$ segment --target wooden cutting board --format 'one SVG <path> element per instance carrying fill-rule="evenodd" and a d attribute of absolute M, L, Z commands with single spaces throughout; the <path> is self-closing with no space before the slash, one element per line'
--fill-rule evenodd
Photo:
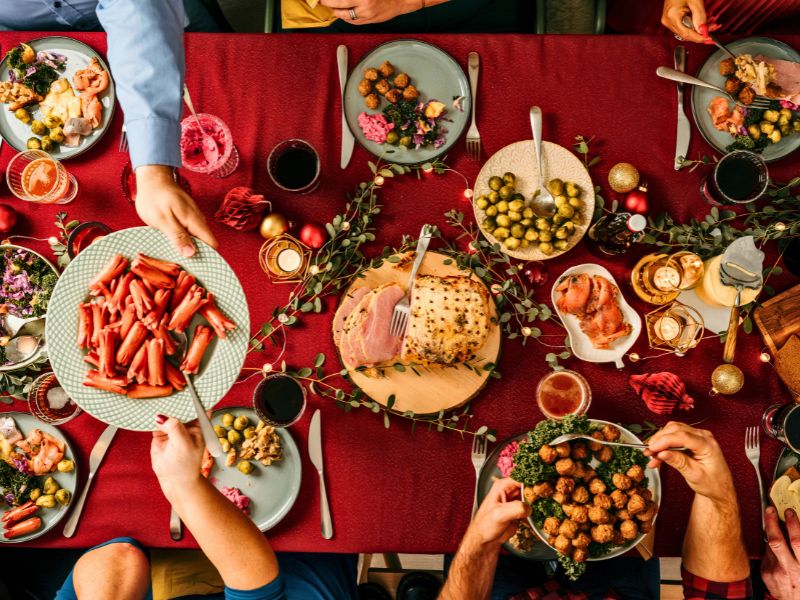
<path fill-rule="evenodd" d="M 402 373 L 391 367 L 381 369 L 380 372 L 348 370 L 353 383 L 364 391 L 367 396 L 385 406 L 390 395 L 396 396 L 392 409 L 398 412 L 411 411 L 419 415 L 431 415 L 461 406 L 477 395 L 489 377 L 489 372 L 481 370 L 480 374 L 462 365 L 450 367 L 416 367 L 418 375 L 408 368 Z M 414 256 L 413 252 L 400 255 L 400 261 L 396 263 L 386 261 L 378 268 L 365 271 L 362 277 L 357 279 L 345 293 L 343 297 L 358 287 L 366 286 L 372 288 L 389 283 L 396 283 L 406 289 Z M 473 280 L 480 281 L 474 273 L 460 270 L 455 263 L 445 264 L 447 256 L 434 252 L 427 252 L 417 273 L 441 276 L 464 276 L 470 274 Z M 500 351 L 501 331 L 499 325 L 492 323 L 489 328 L 489 333 L 484 346 L 479 349 L 472 364 L 479 367 L 488 362 L 496 363 Z M 491 319 L 497 320 L 497 313 L 494 301 L 489 301 Z"/>
<path fill-rule="evenodd" d="M 765 344 L 774 358 L 777 356 L 777 352 L 792 335 L 800 333 L 800 284 L 768 300 L 755 310 L 753 317 L 760 331 Z"/>

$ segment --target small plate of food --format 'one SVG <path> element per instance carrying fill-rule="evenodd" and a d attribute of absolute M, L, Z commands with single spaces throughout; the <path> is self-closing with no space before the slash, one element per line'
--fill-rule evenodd
<path fill-rule="evenodd" d="M 618 285 L 609 271 L 600 265 L 591 263 L 574 266 L 568 269 L 559 277 L 552 289 L 551 300 L 569 335 L 571 348 L 576 357 L 589 362 L 614 362 L 619 369 L 623 367 L 622 357 L 633 345 L 641 332 L 642 326 L 641 317 L 627 302 L 621 293 Z"/>
<path fill-rule="evenodd" d="M 579 158 L 566 148 L 550 142 L 542 142 L 543 166 L 548 178 L 546 182 L 540 182 L 532 140 L 513 143 L 501 149 L 489 158 L 483 166 L 474 185 L 473 209 L 482 234 L 492 243 L 499 243 L 506 254 L 521 260 L 544 260 L 564 254 L 579 242 L 589 227 L 595 204 L 593 184 L 587 170 Z M 542 185 L 547 187 L 555 199 L 557 212 L 549 217 L 537 217 L 529 204 Z"/>
<path fill-rule="evenodd" d="M 211 415 L 211 421 L 226 455 L 216 461 L 206 453 L 202 472 L 226 497 L 251 518 L 261 531 L 266 531 L 278 524 L 293 506 L 299 493 L 302 476 L 302 463 L 300 453 L 289 431 L 284 428 L 275 428 L 260 420 L 253 409 L 245 407 L 230 407 L 217 410 Z"/>
<path fill-rule="evenodd" d="M 646 468 L 648 459 L 641 450 L 603 445 L 597 442 L 578 440 L 553 446 L 548 443 L 567 432 L 588 434 L 600 440 L 642 443 L 634 434 L 619 425 L 582 416 L 569 416 L 560 421 L 542 420 L 519 446 L 513 458 L 514 466 L 511 476 L 522 485 L 523 500 L 532 506 L 530 525 L 541 540 L 557 551 L 559 560 L 573 580 L 582 574 L 585 562 L 607 560 L 623 554 L 641 542 L 653 527 L 660 503 L 661 491 L 660 477 L 657 470 Z"/>
<path fill-rule="evenodd" d="M 45 331 L 53 370 L 66 393 L 85 411 L 107 423 L 131 430 L 150 431 L 155 413 L 167 414 L 186 421 L 196 417 L 182 371 L 192 374 L 199 397 L 206 408 L 212 408 L 236 381 L 246 354 L 249 335 L 249 314 L 245 295 L 235 273 L 221 255 L 206 244 L 196 239 L 197 253 L 191 258 L 182 257 L 162 233 L 145 226 L 117 231 L 93 242 L 68 265 L 53 292 Z M 179 341 L 182 335 L 187 337 L 185 356 Z"/>
<path fill-rule="evenodd" d="M 5 504 L 1 519 L 0 543 L 16 543 L 29 541 L 43 535 L 61 521 L 67 513 L 76 489 L 78 478 L 75 453 L 63 433 L 53 426 L 41 423 L 28 413 L 7 412 L 0 415 L 0 488 Z"/>
<path fill-rule="evenodd" d="M 765 37 L 748 37 L 725 45 L 737 57 L 735 61 L 720 50 L 710 56 L 700 69 L 697 78 L 724 88 L 748 106 L 757 94 L 774 100 L 770 109 L 743 108 L 737 106 L 728 98 L 713 90 L 698 86 L 692 86 L 691 98 L 693 117 L 699 130 L 708 143 L 721 153 L 741 149 L 760 152 L 766 162 L 770 162 L 785 157 L 800 147 L 800 53 L 783 42 Z"/>
<path fill-rule="evenodd" d="M 63 160 L 82 154 L 97 143 L 108 129 L 115 107 L 115 87 L 107 65 L 97 52 L 82 42 L 64 36 L 49 36 L 19 44 L 7 51 L 0 65 L 0 101 L 9 109 L 0 111 L 0 136 L 16 150 L 41 149 L 58 159 Z"/>
<path fill-rule="evenodd" d="M 469 122 L 471 96 L 467 78 L 458 62 L 437 46 L 417 40 L 406 39 L 387 42 L 377 47 L 361 60 L 348 77 L 344 92 L 344 112 L 347 123 L 356 140 L 373 155 L 394 163 L 408 165 L 423 163 L 445 154 L 462 135 Z"/>

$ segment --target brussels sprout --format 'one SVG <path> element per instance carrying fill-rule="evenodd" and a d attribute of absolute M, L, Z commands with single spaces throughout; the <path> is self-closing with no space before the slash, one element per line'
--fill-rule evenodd
<path fill-rule="evenodd" d="M 32 137 L 27 140 L 26 145 L 27 148 L 33 150 L 41 150 L 41 140 L 36 137 Z"/>
<path fill-rule="evenodd" d="M 223 438 L 227 436 L 227 430 L 226 428 L 221 426 L 222 425 L 217 425 L 213 427 L 216 434 L 218 438 Z"/>
<path fill-rule="evenodd" d="M 571 219 L 572 223 L 578 224 L 582 223 L 583 219 L 581 214 L 577 212 L 576 212 Z"/>
<path fill-rule="evenodd" d="M 55 493 L 60 487 L 53 477 L 48 477 L 45 481 L 42 489 L 45 495 L 51 495 Z"/>
<path fill-rule="evenodd" d="M 509 210 L 510 211 L 520 212 L 522 211 L 524 207 L 524 203 L 522 201 L 516 200 L 512 200 L 508 202 Z"/>
<path fill-rule="evenodd" d="M 554 196 L 554 200 L 556 207 L 559 207 L 564 205 L 568 203 L 568 199 L 565 195 Z"/>
<path fill-rule="evenodd" d="M 790 109 L 786 108 L 781 108 L 779 112 L 780 118 L 786 117 L 787 119 L 791 119 L 792 117 L 792 112 Z"/>
<path fill-rule="evenodd" d="M 245 415 L 239 415 L 234 421 L 233 425 L 234 429 L 241 432 L 242 431 L 249 426 L 250 422 L 249 423 L 249 418 Z"/>
<path fill-rule="evenodd" d="M 46 133 L 47 129 L 41 121 L 35 119 L 30 123 L 31 132 L 37 135 L 43 135 Z"/>
<path fill-rule="evenodd" d="M 524 238 L 520 240 L 520 249 L 526 249 L 531 246 L 530 245 L 531 243 L 526 239 Z"/>
<path fill-rule="evenodd" d="M 502 178 L 504 184 L 513 187 L 515 186 L 516 180 L 515 174 L 511 172 L 505 172 Z"/>
<path fill-rule="evenodd" d="M 511 220 L 509 216 L 505 214 L 500 214 L 495 219 L 498 226 L 503 227 L 509 227 L 511 224 Z"/>
<path fill-rule="evenodd" d="M 485 210 L 485 214 L 488 216 L 493 217 L 497 215 L 498 211 L 496 205 L 491 205 Z"/>
<path fill-rule="evenodd" d="M 758 140 L 761 136 L 761 131 L 759 127 L 759 126 L 754 123 L 748 126 L 748 132 L 751 137 L 755 140 Z"/>
<path fill-rule="evenodd" d="M 392 145 L 396 145 L 399 141 L 400 137 L 398 133 L 394 131 L 391 131 L 387 133 L 386 142 Z"/>
<path fill-rule="evenodd" d="M 64 143 L 65 138 L 62 127 L 57 127 L 50 129 L 49 137 L 53 141 L 57 143 Z"/>
<path fill-rule="evenodd" d="M 488 198 L 485 196 L 480 196 L 480 197 L 476 199 L 476 205 L 479 209 L 484 210 L 490 205 Z"/>
<path fill-rule="evenodd" d="M 481 227 L 490 234 L 497 228 L 496 220 L 490 217 L 486 217 L 482 222 Z"/>
<path fill-rule="evenodd" d="M 30 500 L 35 502 L 42 494 L 42 490 L 39 488 L 34 488 L 29 494 L 29 498 Z"/>
<path fill-rule="evenodd" d="M 553 253 L 554 249 L 554 245 L 548 242 L 540 242 L 538 245 L 538 249 L 543 253 L 546 255 L 549 255 Z"/>
<path fill-rule="evenodd" d="M 782 138 L 781 131 L 778 129 L 774 129 L 768 136 L 770 140 L 773 144 L 776 143 L 780 142 Z"/>
<path fill-rule="evenodd" d="M 792 128 L 795 133 L 800 133 L 800 119 L 797 119 L 792 122 Z"/>
<path fill-rule="evenodd" d="M 524 203 L 525 198 L 523 194 L 517 192 L 512 195 L 511 200 L 518 200 L 523 202 Z"/>
<path fill-rule="evenodd" d="M 502 200 L 510 200 L 514 193 L 514 189 L 510 186 L 504 185 L 498 192 Z"/>
<path fill-rule="evenodd" d="M 225 427 L 230 427 L 232 426 L 235 419 L 234 415 L 230 413 L 226 413 L 222 415 L 221 420 L 221 424 Z"/>
<path fill-rule="evenodd" d="M 786 125 L 790 123 L 790 117 L 784 116 L 782 114 L 777 122 L 777 125 L 780 126 Z"/>
<path fill-rule="evenodd" d="M 569 220 L 568 218 L 558 214 L 555 214 L 552 218 L 553 222 L 553 225 L 559 226 L 563 224 L 565 222 Z M 552 230 L 552 225 L 551 228 Z"/>
<path fill-rule="evenodd" d="M 503 240 L 509 237 L 510 233 L 508 228 L 502 227 L 498 227 L 493 231 L 493 236 L 499 240 Z"/>
<path fill-rule="evenodd" d="M 569 242 L 566 240 L 557 240 L 554 244 L 554 248 L 557 250 L 564 250 L 568 248 Z"/>
<path fill-rule="evenodd" d="M 492 191 L 488 194 L 488 198 L 491 204 L 495 204 L 496 205 L 501 199 L 499 193 L 496 191 Z"/>
<path fill-rule="evenodd" d="M 761 132 L 768 135 L 774 130 L 774 125 L 772 122 L 768 121 L 761 121 L 759 125 Z"/>
<path fill-rule="evenodd" d="M 525 230 L 520 224 L 516 223 L 511 227 L 510 232 L 511 236 L 519 239 L 524 236 Z"/>
<path fill-rule="evenodd" d="M 520 224 L 524 227 L 529 227 L 533 226 L 534 221 L 530 218 L 523 218 L 520 222 Z"/>
<path fill-rule="evenodd" d="M 41 145 L 41 149 L 46 152 L 50 152 L 54 149 L 55 144 L 52 139 L 47 136 L 43 136 L 40 141 Z"/>
<path fill-rule="evenodd" d="M 552 239 L 552 234 L 548 231 L 540 230 L 539 235 L 539 241 L 542 242 L 550 242 Z"/>
<path fill-rule="evenodd" d="M 70 491 L 62 488 L 58 490 L 55 494 L 55 498 L 57 502 L 63 506 L 68 504 L 71 500 L 71 495 Z"/>
<path fill-rule="evenodd" d="M 552 179 L 547 183 L 547 188 L 553 196 L 559 196 L 564 194 L 564 182 L 560 179 Z"/>
<path fill-rule="evenodd" d="M 402 136 L 399 140 L 399 145 L 409 148 L 412 144 L 412 140 L 411 136 Z"/>
<path fill-rule="evenodd" d="M 496 205 L 497 209 L 499 213 L 507 213 L 509 209 L 509 203 L 505 200 L 500 200 Z"/>
<path fill-rule="evenodd" d="M 580 187 L 576 184 L 571 182 L 566 182 L 566 193 L 568 197 L 577 197 L 580 195 L 581 191 Z"/>
<path fill-rule="evenodd" d="M 520 222 L 522 219 L 522 215 L 520 212 L 514 211 L 509 211 L 507 214 L 512 222 Z"/>
<path fill-rule="evenodd" d="M 555 236 L 558 240 L 565 240 L 569 235 L 569 233 L 564 227 L 560 228 L 556 231 Z"/>
<path fill-rule="evenodd" d="M 491 176 L 488 181 L 488 185 L 491 190 L 496 191 L 500 190 L 504 184 L 503 179 L 497 176 Z"/>
<path fill-rule="evenodd" d="M 507 249 L 511 250 L 515 250 L 519 248 L 520 244 L 520 240 L 514 237 L 510 237 L 505 239 L 503 243 Z"/>
<path fill-rule="evenodd" d="M 72 472 L 74 469 L 74 462 L 69 459 L 62 459 L 57 465 L 57 469 L 59 472 L 66 473 Z"/>
<path fill-rule="evenodd" d="M 529 228 L 525 231 L 524 238 L 524 239 L 531 242 L 536 241 L 538 241 L 539 237 L 539 233 L 534 229 L 533 228 Z"/>
<path fill-rule="evenodd" d="M 41 495 L 36 501 L 36 505 L 45 508 L 54 508 L 56 505 L 56 499 L 54 494 L 48 494 L 46 495 Z"/>
<path fill-rule="evenodd" d="M 568 204 L 558 207 L 558 214 L 565 217 L 570 218 L 574 215 L 575 211 L 573 207 Z"/>
<path fill-rule="evenodd" d="M 525 207 L 522 212 L 523 218 L 526 219 L 533 219 L 535 215 L 534 210 L 530 207 Z"/>
<path fill-rule="evenodd" d="M 255 427 L 251 426 L 249 427 L 248 427 L 242 432 L 245 439 L 250 439 L 255 436 L 256 432 L 256 431 Z"/>
<path fill-rule="evenodd" d="M 780 115 L 779 111 L 775 110 L 766 110 L 763 114 L 763 119 L 767 121 L 772 123 L 776 123 L 779 119 Z M 763 128 L 762 131 L 763 132 Z"/>
<path fill-rule="evenodd" d="M 59 116 L 55 115 L 48 115 L 43 122 L 48 129 L 52 129 L 56 127 L 60 127 L 64 124 L 62 120 Z"/>
<path fill-rule="evenodd" d="M 231 445 L 236 445 L 242 442 L 242 436 L 240 432 L 234 429 L 227 432 L 227 439 Z"/>
<path fill-rule="evenodd" d="M 14 113 L 15 117 L 23 123 L 28 124 L 31 120 L 31 116 L 29 112 L 24 108 L 18 108 Z"/>
<path fill-rule="evenodd" d="M 779 130 L 782 136 L 786 136 L 790 135 L 792 131 L 791 126 L 788 122 L 784 124 L 779 124 Z"/>
<path fill-rule="evenodd" d="M 550 223 L 546 218 L 542 217 L 536 219 L 536 223 L 535 224 L 537 229 L 541 230 L 545 230 L 549 228 L 550 224 Z"/>
<path fill-rule="evenodd" d="M 250 475 L 254 470 L 253 464 L 248 461 L 243 460 L 238 463 L 237 468 L 239 471 L 245 475 Z"/>
<path fill-rule="evenodd" d="M 575 209 L 579 209 L 583 208 L 584 204 L 584 203 L 580 198 L 576 198 L 574 197 L 569 199 L 569 205 L 573 207 Z"/>
<path fill-rule="evenodd" d="M 570 220 L 570 221 L 565 222 L 563 227 L 570 233 L 574 232 L 575 228 L 575 224 Z"/>
<path fill-rule="evenodd" d="M 225 437 L 218 437 L 222 451 L 226 453 L 230 451 L 231 447 L 231 445 L 227 438 L 227 433 Z"/>

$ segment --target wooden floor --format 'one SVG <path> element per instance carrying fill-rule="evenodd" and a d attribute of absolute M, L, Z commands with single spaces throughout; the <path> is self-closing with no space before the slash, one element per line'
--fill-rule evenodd
<path fill-rule="evenodd" d="M 394 599 L 396 586 L 405 573 L 412 571 L 427 571 L 442 577 L 443 565 L 443 555 L 421 555 L 409 554 L 387 555 L 374 554 L 376 555 L 361 555 L 359 567 L 360 581 L 377 583 L 383 586 Z M 682 588 L 680 584 L 680 558 L 660 558 L 661 580 L 661 600 L 677 600 L 683 598 Z M 395 561 L 395 557 L 399 561 L 399 565 Z"/>

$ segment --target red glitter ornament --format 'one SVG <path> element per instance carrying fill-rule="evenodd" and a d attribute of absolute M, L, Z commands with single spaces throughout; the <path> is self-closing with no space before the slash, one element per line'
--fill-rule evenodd
<path fill-rule="evenodd" d="M 319 249 L 326 243 L 328 236 L 325 226 L 317 222 L 311 222 L 302 226 L 299 232 L 299 240 L 312 249 Z"/>
<path fill-rule="evenodd" d="M 629 212 L 641 214 L 646 214 L 649 209 L 647 192 L 648 188 L 645 182 L 634 190 L 627 193 L 624 200 L 624 207 Z"/>
<path fill-rule="evenodd" d="M 241 231 L 253 229 L 259 225 L 265 206 L 271 206 L 270 202 L 265 199 L 263 195 L 256 194 L 250 187 L 241 186 L 230 189 L 215 215 L 215 219 L 219 222 Z"/>
<path fill-rule="evenodd" d="M 687 394 L 685 385 L 681 378 L 672 372 L 659 372 L 631 376 L 628 383 L 642 399 L 650 410 L 655 413 L 664 415 L 672 413 L 676 407 L 683 410 L 688 410 L 694 407 L 694 399 Z"/>
<path fill-rule="evenodd" d="M 524 281 L 525 281 L 532 286 L 537 287 L 543 286 L 548 281 L 548 267 L 541 261 L 529 261 L 523 268 L 520 273 Z"/>

